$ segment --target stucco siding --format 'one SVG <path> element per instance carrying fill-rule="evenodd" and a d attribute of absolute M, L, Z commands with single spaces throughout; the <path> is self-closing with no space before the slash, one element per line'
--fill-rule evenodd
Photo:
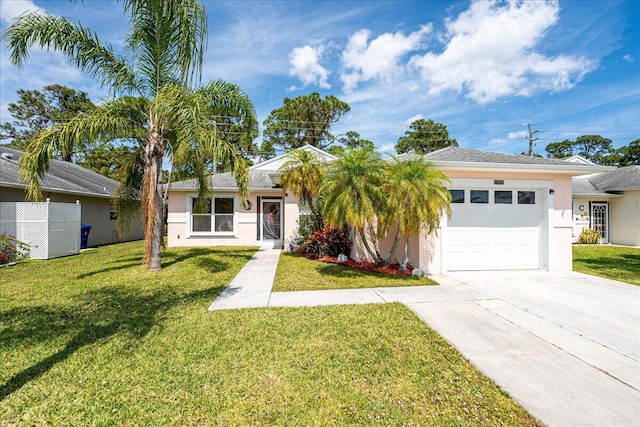
<path fill-rule="evenodd" d="M 255 246 L 261 244 L 259 233 L 260 218 L 259 211 L 259 201 L 266 198 L 283 200 L 283 216 L 282 229 L 285 249 L 297 235 L 298 223 L 298 199 L 288 192 L 285 196 L 284 191 L 268 192 L 254 192 L 249 195 L 250 209 L 240 203 L 239 194 L 231 192 L 214 192 L 214 196 L 235 196 L 234 212 L 235 220 L 235 229 L 232 235 L 221 236 L 209 235 L 205 236 L 195 235 L 190 232 L 189 203 L 192 197 L 198 196 L 195 192 L 188 192 L 172 191 L 169 195 L 169 200 L 167 220 L 167 241 L 169 247 L 184 246 Z"/>
<path fill-rule="evenodd" d="M 590 199 L 586 197 L 577 197 L 573 199 L 572 216 L 573 221 L 572 232 L 572 242 L 577 243 L 579 239 L 581 233 L 584 228 L 590 228 L 590 218 L 589 205 Z"/>
<path fill-rule="evenodd" d="M 640 246 L 640 190 L 625 191 L 622 197 L 612 199 L 610 202 L 610 242 L 614 244 L 636 246 Z"/>

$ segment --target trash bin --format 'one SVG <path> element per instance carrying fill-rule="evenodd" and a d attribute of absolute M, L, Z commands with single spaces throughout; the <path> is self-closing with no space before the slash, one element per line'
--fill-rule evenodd
<path fill-rule="evenodd" d="M 81 237 L 80 248 L 82 249 L 86 249 L 88 245 L 88 239 L 90 231 L 92 227 L 92 226 L 85 224 L 81 224 Z"/>

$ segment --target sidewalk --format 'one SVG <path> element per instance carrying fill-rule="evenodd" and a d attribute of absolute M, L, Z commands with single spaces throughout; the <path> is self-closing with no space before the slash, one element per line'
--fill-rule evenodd
<path fill-rule="evenodd" d="M 260 248 L 231 282 L 208 308 L 209 311 L 228 309 L 276 307 L 292 307 L 357 304 L 400 302 L 405 303 L 454 301 L 483 299 L 481 292 L 443 275 L 431 276 L 441 286 L 424 286 L 330 290 L 280 292 L 271 292 L 281 250 L 277 249 Z"/>

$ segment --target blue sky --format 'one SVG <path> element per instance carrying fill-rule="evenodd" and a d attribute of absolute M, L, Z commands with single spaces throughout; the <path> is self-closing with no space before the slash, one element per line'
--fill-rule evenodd
<path fill-rule="evenodd" d="M 205 57 L 203 82 L 221 78 L 240 85 L 252 98 L 261 123 L 273 108 L 281 107 L 284 96 L 292 98 L 315 91 L 336 96 L 350 105 L 352 110 L 333 127 L 334 136 L 352 130 L 373 141 L 380 150 L 393 153 L 393 146 L 417 117 L 443 122 L 462 147 L 517 154 L 527 150 L 524 123 L 534 123 L 541 132 L 534 151 L 543 154 L 545 144 L 595 133 L 611 139 L 617 148 L 640 137 L 640 1 L 588 1 L 482 1 L 478 2 L 458 1 L 339 1 L 317 2 L 285 1 L 205 1 L 209 23 L 208 50 Z M 69 64 L 62 56 L 32 49 L 30 62 L 20 71 L 13 67 L 4 48 L 0 54 L 0 122 L 11 120 L 6 105 L 15 100 L 18 88 L 38 89 L 57 82 L 87 92 L 95 103 L 108 95 L 105 89 Z M 0 3 L 0 29 L 4 31 L 12 18 L 31 8 L 69 18 L 95 30 L 101 39 L 118 49 L 126 34 L 127 20 L 117 2 L 102 0 L 73 3 L 63 0 L 40 1 L 4 0 Z"/>

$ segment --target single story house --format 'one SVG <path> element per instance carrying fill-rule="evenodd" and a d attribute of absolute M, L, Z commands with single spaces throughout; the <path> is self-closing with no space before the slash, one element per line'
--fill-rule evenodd
<path fill-rule="evenodd" d="M 43 196 L 52 202 L 81 203 L 81 223 L 92 226 L 89 234 L 88 245 L 94 246 L 132 240 L 138 240 L 143 238 L 143 229 L 140 223 L 134 224 L 129 235 L 125 236 L 118 236 L 116 221 L 117 217 L 111 200 L 119 184 L 111 179 L 72 163 L 52 159 L 49 170 L 41 182 Z M 26 186 L 22 181 L 19 174 L 19 160 L 24 154 L 23 152 L 0 144 L 0 202 L 25 202 L 25 192 Z"/>
<path fill-rule="evenodd" d="M 610 171 L 574 177 L 572 181 L 573 205 L 572 209 L 574 224 L 573 238 L 576 242 L 584 226 L 599 231 L 601 237 L 601 243 L 608 243 L 633 246 L 640 246 L 640 165 L 617 168 Z"/>
<path fill-rule="evenodd" d="M 449 178 L 453 198 L 451 218 L 442 217 L 440 229 L 428 236 L 414 236 L 409 243 L 409 261 L 429 273 L 440 273 L 459 270 L 540 269 L 552 271 L 568 271 L 572 269 L 572 177 L 611 170 L 610 167 L 573 163 L 559 160 L 489 152 L 453 147 L 448 147 L 431 153 L 427 157 L 433 167 L 442 170 Z M 306 213 L 298 198 L 280 186 L 278 169 L 286 160 L 286 154 L 250 167 L 251 185 L 247 204 L 241 205 L 235 181 L 229 172 L 211 176 L 212 197 L 207 214 L 199 214 L 192 212 L 198 190 L 196 180 L 189 180 L 172 183 L 169 190 L 168 223 L 168 246 L 256 245 L 260 246 L 285 247 L 296 237 L 299 216 Z M 300 149 L 311 151 L 324 161 L 333 161 L 335 157 L 314 147 L 306 146 Z M 355 259 L 368 256 L 356 240 L 351 256 Z M 389 250 L 392 238 L 381 240 L 381 251 Z M 404 248 L 399 247 L 395 258 L 403 259 Z M 417 155 L 403 154 L 398 157 L 405 160 Z"/>

